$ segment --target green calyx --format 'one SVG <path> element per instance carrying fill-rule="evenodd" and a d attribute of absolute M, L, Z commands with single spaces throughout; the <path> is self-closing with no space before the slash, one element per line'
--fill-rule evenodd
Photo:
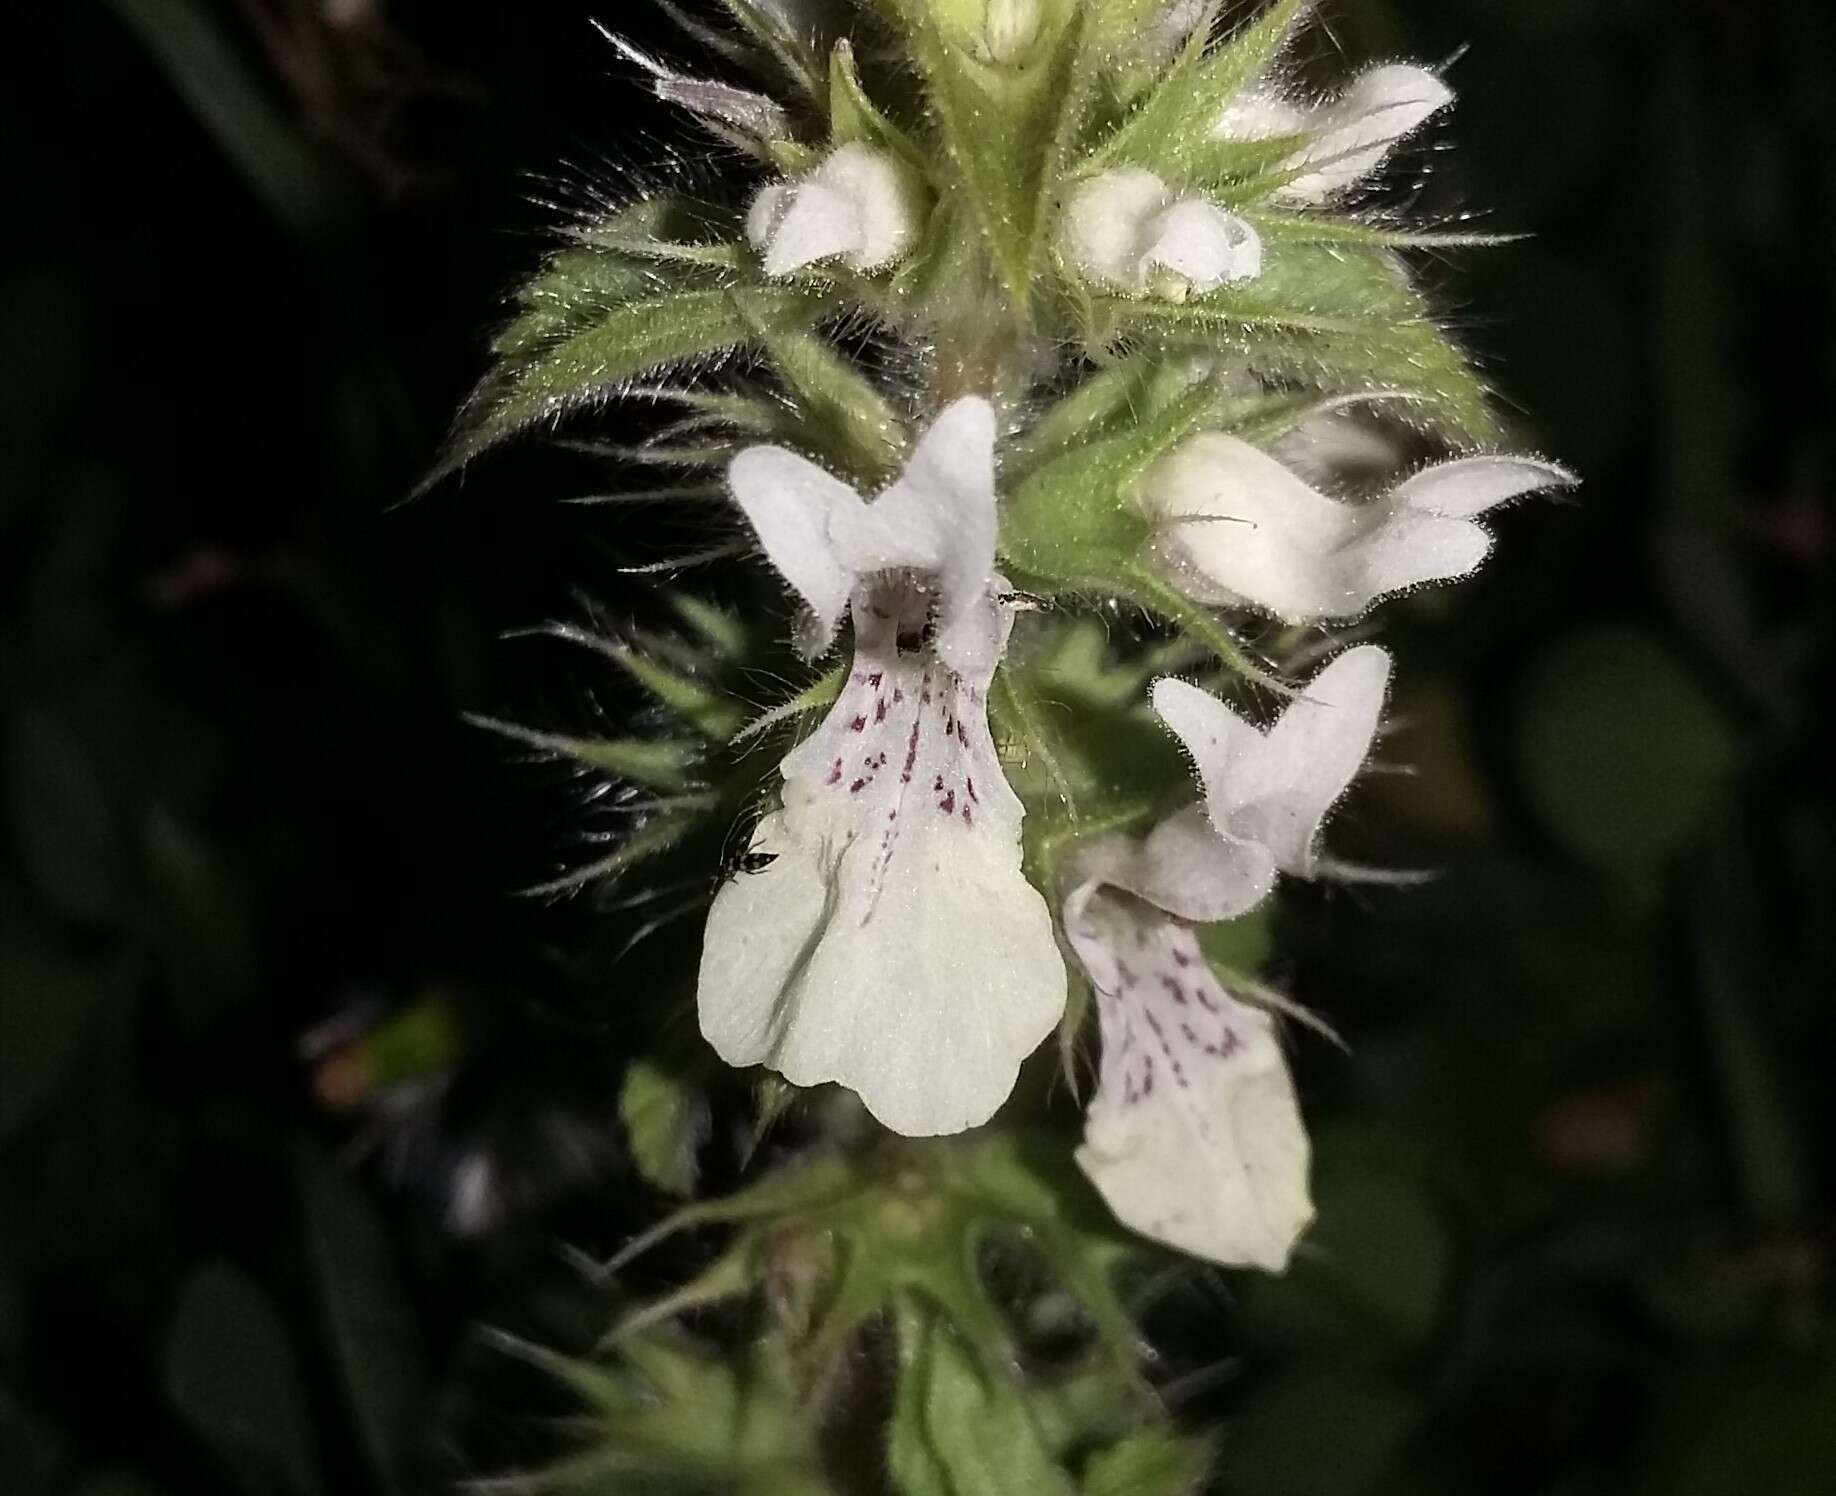
<path fill-rule="evenodd" d="M 1174 1432 L 1140 1382 L 1138 1341 L 1116 1278 L 1141 1251 L 1119 1231 L 1051 1136 L 990 1132 L 953 1139 L 900 1141 L 808 1155 L 733 1196 L 686 1207 L 614 1260 L 617 1267 L 668 1237 L 692 1229 L 728 1229 L 731 1241 L 709 1268 L 683 1288 L 628 1313 L 591 1360 L 574 1360 L 506 1340 L 503 1347 L 551 1371 L 585 1405 L 585 1438 L 575 1455 L 529 1479 L 535 1490 L 573 1492 L 618 1477 L 664 1493 L 728 1488 L 815 1494 L 865 1488 L 853 1466 L 889 1474 L 905 1495 L 1031 1492 L 1078 1496 L 1186 1496 L 1209 1464 L 1206 1443 Z M 846 1368 L 881 1365 L 891 1378 L 891 1412 L 874 1445 L 836 1444 L 837 1412 L 856 1394 Z M 723 1349 L 696 1315 L 726 1305 L 717 1322 L 748 1324 L 740 1345 Z"/>
<path fill-rule="evenodd" d="M 675 1292 L 634 1311 L 614 1333 L 614 1342 L 699 1306 L 745 1296 L 769 1284 L 772 1312 L 812 1384 L 827 1376 L 853 1335 L 904 1297 L 915 1295 L 946 1314 L 987 1366 L 1007 1366 L 1027 1331 L 990 1287 L 985 1252 L 1010 1250 L 1036 1256 L 1052 1280 L 1078 1304 L 1089 1334 L 1120 1367 L 1133 1367 L 1133 1332 L 1112 1276 L 1136 1250 L 1115 1226 L 1053 1137 L 992 1131 L 941 1140 L 885 1139 L 874 1147 L 810 1155 L 731 1197 L 685 1207 L 614 1260 L 614 1268 L 680 1231 L 723 1225 L 735 1231 L 729 1248 L 699 1277 Z"/>

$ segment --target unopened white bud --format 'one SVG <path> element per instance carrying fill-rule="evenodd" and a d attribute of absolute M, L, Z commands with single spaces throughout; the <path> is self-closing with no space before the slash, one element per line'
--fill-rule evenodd
<path fill-rule="evenodd" d="M 770 185 L 760 193 L 748 215 L 747 236 L 762 256 L 765 273 L 776 278 L 825 260 L 839 259 L 856 271 L 871 272 L 893 264 L 909 252 L 919 232 L 923 191 L 913 172 L 887 152 L 856 142 L 840 147 L 813 170 L 793 180 Z"/>
<path fill-rule="evenodd" d="M 988 0 L 984 29 L 985 46 L 988 57 L 997 64 L 1012 65 L 1023 61 L 1032 50 L 1040 30 L 1042 17 L 1039 0 Z"/>
<path fill-rule="evenodd" d="M 1154 291 L 1178 297 L 1256 278 L 1262 269 L 1262 244 L 1252 225 L 1202 195 L 1176 195 L 1161 178 L 1143 169 L 1130 167 L 1103 173 L 1081 184 L 1066 206 L 1061 242 L 1064 257 L 1081 276 L 1095 284 L 1137 296 Z"/>

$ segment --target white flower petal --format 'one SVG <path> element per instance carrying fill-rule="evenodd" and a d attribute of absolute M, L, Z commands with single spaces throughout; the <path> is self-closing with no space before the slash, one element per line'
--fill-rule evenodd
<path fill-rule="evenodd" d="M 1142 168 L 1128 167 L 1098 174 L 1081 183 L 1066 204 L 1062 240 L 1065 258 L 1089 281 L 1137 293 L 1146 287 L 1141 242 L 1145 226 L 1173 202 L 1173 193 L 1157 175 Z"/>
<path fill-rule="evenodd" d="M 1318 134 L 1300 158 L 1315 169 L 1287 184 L 1287 195 L 1312 202 L 1352 187 L 1378 167 L 1394 147 L 1454 101 L 1454 93 L 1436 73 L 1417 65 L 1395 64 L 1373 68 L 1355 79 L 1338 101 L 1321 111 L 1312 122 Z"/>
<path fill-rule="evenodd" d="M 828 647 L 854 585 L 855 573 L 839 555 L 830 530 L 837 516 L 865 508 L 855 491 L 805 458 L 781 448 L 760 446 L 741 452 L 729 467 L 729 481 L 734 497 L 755 531 L 768 559 L 810 608 L 816 619 L 815 653 Z"/>
<path fill-rule="evenodd" d="M 1193 805 L 1168 817 L 1141 842 L 1125 837 L 1104 838 L 1081 846 L 1075 865 L 1075 880 L 1124 890 L 1165 911 L 1199 924 L 1235 919 L 1253 910 L 1274 888 L 1279 870 L 1269 849 L 1257 843 L 1219 834 L 1203 805 Z"/>
<path fill-rule="evenodd" d="M 1223 284 L 1252 279 L 1261 273 L 1262 244 L 1252 225 L 1203 196 L 1178 196 L 1155 173 L 1131 166 L 1101 173 L 1080 184 L 1066 205 L 1061 236 L 1062 251 L 1069 264 L 1092 283 L 1137 296 L 1148 292 L 1157 274 L 1175 276 L 1201 294 Z"/>
<path fill-rule="evenodd" d="M 860 590 L 853 599 L 857 653 L 843 694 L 820 729 L 784 761 L 784 810 L 762 822 L 753 849 L 777 855 L 758 872 L 738 876 L 718 894 L 707 928 L 698 998 L 703 1033 L 730 1064 L 766 1063 L 800 1086 L 832 1081 L 851 1087 L 884 1125 L 911 1136 L 953 1132 L 985 1122 L 1010 1092 L 1021 1062 L 1051 1030 L 1063 1009 L 1065 980 L 1048 909 L 1022 873 L 1019 833 L 1023 810 L 1005 779 L 986 724 L 986 676 L 963 678 L 946 669 L 925 640 L 929 595 L 897 581 Z"/>
<path fill-rule="evenodd" d="M 827 647 L 857 579 L 894 570 L 925 575 L 936 603 L 936 643 L 939 654 L 952 669 L 964 675 L 991 674 L 1003 642 L 1002 615 L 986 601 L 995 582 L 996 510 L 993 410 L 986 401 L 970 396 L 946 408 L 918 444 L 900 478 L 872 503 L 807 459 L 779 447 L 754 447 L 742 452 L 729 467 L 729 484 L 770 559 L 816 615 L 816 648 Z"/>
<path fill-rule="evenodd" d="M 854 141 L 837 149 L 813 170 L 789 182 L 767 186 L 755 201 L 746 221 L 749 239 L 762 256 L 766 275 L 776 277 L 824 260 L 839 258 L 861 272 L 881 269 L 906 255 L 916 238 L 919 227 L 915 201 L 918 192 L 909 172 L 888 153 Z"/>
<path fill-rule="evenodd" d="M 835 535 L 842 552 L 859 575 L 896 567 L 913 567 L 933 572 L 938 596 L 936 627 L 938 653 L 951 668 L 964 676 L 992 673 L 999 645 L 985 600 L 993 582 L 997 529 L 994 456 L 996 425 L 993 409 L 987 401 L 969 396 L 945 408 L 916 447 L 901 478 L 868 508 L 839 516 Z"/>
<path fill-rule="evenodd" d="M 1152 468 L 1141 484 L 1142 503 L 1157 524 L 1156 556 L 1176 584 L 1201 601 L 1249 605 L 1291 622 L 1357 617 L 1384 595 L 1412 586 L 1465 576 L 1478 567 L 1489 551 L 1489 537 L 1469 517 L 1509 497 L 1574 481 L 1555 465 L 1519 458 L 1471 458 L 1420 473 L 1378 502 L 1346 504 L 1319 493 L 1268 454 L 1230 435 L 1206 432 L 1187 441 Z"/>
<path fill-rule="evenodd" d="M 1250 224 L 1203 198 L 1183 198 L 1155 217 L 1147 226 L 1141 258 L 1145 267 L 1158 267 L 1179 275 L 1201 294 L 1222 285 L 1254 279 L 1262 273 L 1262 241 Z"/>
<path fill-rule="evenodd" d="M 1281 139 L 1302 134 L 1309 129 L 1309 114 L 1273 88 L 1255 88 L 1234 98 L 1219 117 L 1212 131 L 1215 138 L 1252 142 Z"/>
<path fill-rule="evenodd" d="M 748 227 L 755 246 L 761 250 L 765 275 L 777 277 L 818 262 L 858 252 L 866 238 L 860 203 L 847 193 L 817 180 L 805 180 L 780 189 L 767 188 L 749 216 Z M 772 194 L 770 216 L 762 217 L 766 194 Z"/>
<path fill-rule="evenodd" d="M 1419 514 L 1404 509 L 1371 526 L 1356 551 L 1360 592 L 1373 599 L 1428 583 L 1461 579 L 1475 573 L 1491 553 L 1491 535 L 1472 521 Z"/>
<path fill-rule="evenodd" d="M 1164 70 L 1182 50 L 1207 12 L 1208 0 L 1168 0 L 1167 4 L 1142 30 L 1137 40 L 1134 61 L 1156 73 Z"/>
<path fill-rule="evenodd" d="M 1347 564 L 1344 552 L 1358 531 L 1358 511 L 1317 493 L 1266 454 L 1236 437 L 1206 432 L 1187 441 L 1152 468 L 1141 484 L 1142 499 L 1159 528 L 1161 557 L 1184 588 L 1203 601 L 1249 603 L 1294 623 L 1324 617 L 1355 616 L 1369 605 L 1359 568 Z"/>
<path fill-rule="evenodd" d="M 1078 1163 L 1123 1223 L 1150 1238 L 1212 1262 L 1281 1271 L 1313 1214 L 1308 1187 L 1310 1150 L 1289 1074 L 1269 1017 L 1232 999 L 1218 983 L 1190 930 L 1148 907 L 1089 883 L 1066 903 L 1066 932 L 1097 994 L 1102 1043 L 1099 1090 L 1090 1107 Z"/>
<path fill-rule="evenodd" d="M 1390 675 L 1390 656 L 1377 646 L 1361 646 L 1344 652 L 1326 666 L 1265 734 L 1241 720 L 1227 705 L 1196 687 L 1173 678 L 1161 679 L 1153 688 L 1153 708 L 1186 747 L 1199 774 L 1210 821 L 1219 837 L 1265 848 L 1278 868 L 1296 876 L 1312 876 L 1317 868 L 1316 845 L 1320 826 L 1367 758 L 1379 722 Z"/>
<path fill-rule="evenodd" d="M 1392 64 L 1371 69 L 1354 80 L 1339 98 L 1309 111 L 1269 87 L 1255 89 L 1230 102 L 1212 130 L 1216 137 L 1251 142 L 1306 135 L 1312 139 L 1287 162 L 1298 174 L 1279 189 L 1277 196 L 1296 202 L 1320 202 L 1352 187 L 1377 168 L 1397 144 L 1455 101 L 1453 91 L 1433 71 L 1411 64 Z"/>
<path fill-rule="evenodd" d="M 1204 809 L 1195 805 L 1166 819 L 1145 838 L 1128 880 L 1110 879 L 1164 910 L 1203 924 L 1233 919 L 1250 912 L 1274 890 L 1278 864 L 1268 848 L 1250 839 L 1221 835 Z"/>
<path fill-rule="evenodd" d="M 1578 481 L 1574 474 L 1559 465 L 1538 459 L 1509 455 L 1485 455 L 1435 464 L 1401 483 L 1392 491 L 1391 500 L 1419 513 L 1459 518 L 1474 517 L 1500 504 L 1531 493 L 1571 487 Z"/>

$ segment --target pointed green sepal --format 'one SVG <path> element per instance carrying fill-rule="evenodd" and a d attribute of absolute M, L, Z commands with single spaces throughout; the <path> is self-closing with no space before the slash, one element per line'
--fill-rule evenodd
<path fill-rule="evenodd" d="M 700 744 L 670 739 L 596 739 L 549 733 L 476 714 L 467 714 L 466 721 L 476 726 L 549 755 L 565 758 L 581 765 L 652 789 L 677 790 L 692 782 L 692 770 L 703 754 Z"/>

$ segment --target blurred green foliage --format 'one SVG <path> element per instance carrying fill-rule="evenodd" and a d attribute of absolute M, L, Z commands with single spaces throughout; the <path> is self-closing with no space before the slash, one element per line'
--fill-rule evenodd
<path fill-rule="evenodd" d="M 625 573 L 674 544 L 610 509 L 528 502 L 586 481 L 573 457 L 531 448 L 405 509 L 515 272 L 533 262 L 554 201 L 588 201 L 687 130 L 655 112 L 575 8 L 229 0 L 88 0 L 22 13 L 14 46 L 58 87 L 0 100 L 0 165 L 13 215 L 0 301 L 0 1490 L 11 1496 L 394 1496 L 544 1458 L 555 1393 L 476 1335 L 487 1323 L 565 1350 L 591 1345 L 614 1309 L 554 1248 L 616 1246 L 663 1208 L 624 1158 L 617 1079 L 639 1036 L 679 1032 L 633 938 L 664 911 L 518 901 L 622 813 L 561 767 L 529 772 L 461 712 L 604 731 L 636 708 L 632 688 L 550 646 L 501 637 L 557 614 L 576 585 L 614 618 L 655 618 L 659 600 Z M 1328 8 L 1344 54 L 1459 57 L 1450 151 L 1408 190 L 1534 238 L 1463 263 L 1442 288 L 1538 445 L 1585 471 L 1580 502 L 1512 513 L 1483 582 L 1401 612 L 1394 638 L 1412 667 L 1385 756 L 1423 776 L 1377 776 L 1336 828 L 1346 856 L 1440 871 L 1427 886 L 1292 899 L 1275 932 L 1279 977 L 1347 1037 L 1351 1056 L 1299 1037 L 1300 1080 L 1318 1133 L 1319 1231 L 1286 1280 L 1177 1274 L 1145 1306 L 1164 1394 L 1196 1427 L 1217 1428 L 1216 1486 L 1243 1495 L 1804 1496 L 1836 1488 L 1836 1351 L 1829 1317 L 1836 1123 L 1821 1061 L 1835 1046 L 1836 824 L 1828 807 L 1833 333 L 1828 261 L 1836 202 L 1831 20 L 1823 0 L 1346 0 Z M 896 1465 L 928 1468 L 927 1418 L 974 1417 L 1002 1459 L 1026 1459 L 940 1342 L 924 1406 L 901 1410 Z M 651 1173 L 688 1183 L 681 1101 L 661 1068 L 622 1107 Z M 1094 1471 L 1120 1492 L 1179 1487 L 1193 1451 L 1121 1444 Z M 660 1342 L 654 1356 L 725 1397 L 744 1375 Z M 685 888 L 666 938 L 691 938 L 705 887 Z M 717 1137 L 703 1164 L 729 1182 L 747 1141 Z M 678 1281 L 710 1259 L 686 1239 L 654 1271 Z M 609 1382 L 604 1416 L 662 1416 Z M 653 43 L 664 28 L 645 13 L 607 18 Z M 802 1453 L 785 1433 L 782 1489 L 799 1489 Z"/>

